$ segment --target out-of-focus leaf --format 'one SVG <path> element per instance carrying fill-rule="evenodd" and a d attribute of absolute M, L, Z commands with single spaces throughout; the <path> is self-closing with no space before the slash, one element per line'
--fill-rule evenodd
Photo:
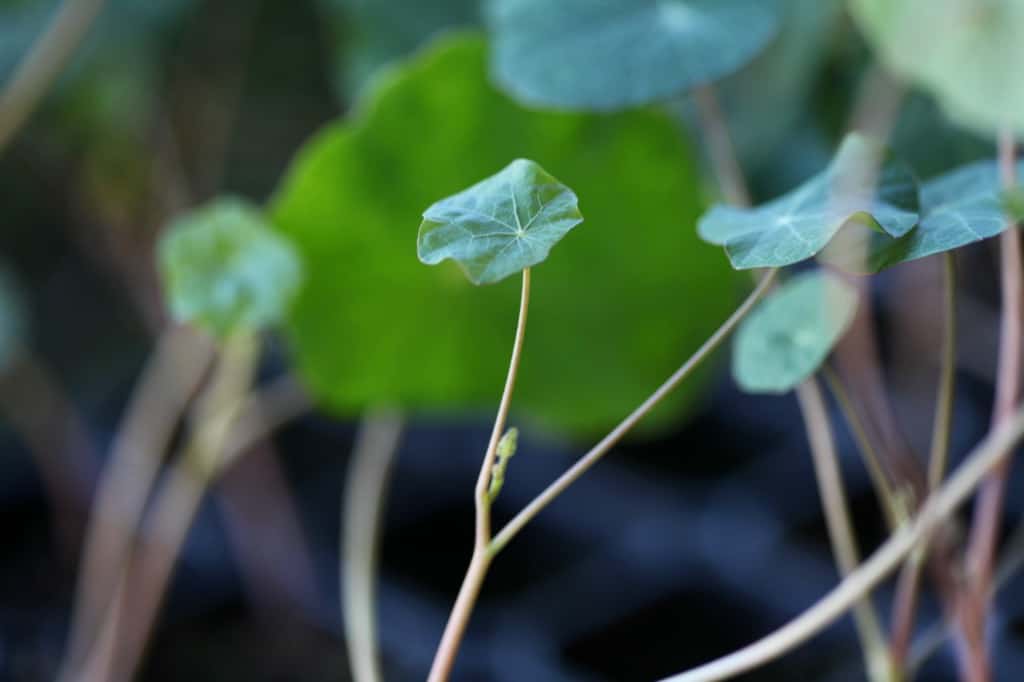
<path fill-rule="evenodd" d="M 449 29 L 474 27 L 480 24 L 480 0 L 319 0 L 319 4 L 331 28 L 337 68 L 338 93 L 349 94 L 355 92 L 386 64 L 407 56 L 437 34 Z"/>
<path fill-rule="evenodd" d="M 1008 125 L 1024 134 L 1024 80 L 1020 76 L 1020 64 L 1024 62 L 1024 3 L 1019 0 L 853 0 L 853 10 L 863 29 L 886 63 L 897 72 L 929 89 L 937 95 L 954 118 L 974 128 L 991 132 Z"/>
<path fill-rule="evenodd" d="M 177 321 L 193 323 L 221 337 L 236 331 L 253 330 L 280 323 L 301 282 L 301 263 L 292 245 L 268 225 L 259 209 L 241 200 L 224 197 L 175 220 L 161 239 L 158 250 L 159 264 L 169 308 Z"/>
<path fill-rule="evenodd" d="M 665 99 L 698 85 L 714 81 L 742 67 L 770 42 L 778 30 L 780 10 L 773 0 L 561 0 L 494 0 L 488 7 L 488 22 L 494 32 L 493 72 L 500 85 L 524 103 L 548 107 L 584 110 L 615 110 Z"/>
<path fill-rule="evenodd" d="M 826 247 L 843 225 L 852 221 L 865 223 L 895 237 L 901 237 L 917 224 L 918 190 L 913 175 L 902 165 L 890 165 L 877 172 L 885 152 L 881 146 L 859 134 L 851 134 L 844 141 L 832 163 L 826 170 L 786 195 L 761 206 L 750 209 L 718 205 L 702 217 L 698 226 L 699 235 L 707 241 L 724 246 L 732 265 L 738 269 L 787 266 L 815 256 Z"/>
<path fill-rule="evenodd" d="M 303 253 L 308 280 L 289 318 L 290 338 L 300 372 L 322 402 L 343 414 L 355 415 L 370 405 L 390 404 L 412 410 L 490 409 L 499 397 L 515 328 L 520 286 L 513 279 L 483 289 L 472 286 L 453 263 L 426 269 L 415 256 L 416 220 L 424 207 L 493 173 L 514 158 L 532 158 L 576 191 L 588 214 L 586 229 L 573 230 L 534 274 L 526 343 L 515 399 L 516 407 L 552 426 L 590 432 L 617 423 L 720 324 L 735 303 L 737 279 L 713 248 L 701 244 L 691 228 L 701 209 L 696 168 L 674 122 L 650 110 L 603 116 L 530 112 L 515 104 L 487 83 L 485 45 L 478 37 L 455 36 L 442 40 L 376 86 L 355 119 L 330 125 L 302 150 L 273 201 L 274 223 L 291 237 Z M 699 394 L 700 380 L 674 394 L 660 420 L 676 415 Z"/>
<path fill-rule="evenodd" d="M 901 263 L 952 250 L 998 235 L 1009 226 L 1007 215 L 1013 211 L 1007 200 L 1011 198 L 1001 186 L 998 167 L 994 161 L 973 163 L 940 176 L 923 184 L 921 191 L 922 217 L 918 227 L 901 239 L 873 238 L 871 242 L 870 270 L 875 271 Z M 1024 163 L 1020 163 L 1017 172 L 1024 172 Z"/>
<path fill-rule="evenodd" d="M 725 78 L 715 86 L 744 169 L 750 171 L 770 163 L 769 173 L 777 173 L 779 164 L 774 161 L 791 161 L 793 151 L 789 141 L 806 127 L 810 100 L 815 79 L 826 66 L 827 50 L 836 43 L 837 34 L 833 27 L 840 25 L 844 4 L 843 0 L 781 0 L 782 20 L 779 34 L 762 53 L 740 71 Z"/>
<path fill-rule="evenodd" d="M 418 239 L 418 256 L 425 264 L 435 265 L 447 259 L 458 261 L 474 284 L 490 284 L 544 261 L 553 246 L 583 220 L 576 195 L 532 161 L 520 159 L 513 162 L 499 173 L 453 196 L 437 202 L 425 212 Z"/>
<path fill-rule="evenodd" d="M 742 389 L 752 393 L 784 393 L 790 391 L 816 372 L 852 322 L 858 303 L 857 290 L 838 277 L 821 270 L 797 275 L 774 292 L 753 311 L 738 330 L 733 352 L 733 375 Z"/>

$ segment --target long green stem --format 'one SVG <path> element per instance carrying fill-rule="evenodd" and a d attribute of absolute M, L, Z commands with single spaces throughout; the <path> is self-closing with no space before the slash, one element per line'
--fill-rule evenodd
<path fill-rule="evenodd" d="M 380 532 L 391 472 L 403 431 L 403 420 L 399 414 L 385 410 L 368 414 L 364 419 L 352 453 L 347 475 L 342 509 L 341 568 L 342 610 L 353 682 L 381 682 L 383 678 L 380 667 L 377 639 L 377 623 L 375 606 L 377 566 Z"/>
<path fill-rule="evenodd" d="M 1005 461 L 1012 449 L 1024 435 L 1024 410 L 1019 410 L 997 428 L 971 452 L 965 461 L 939 490 L 928 497 L 915 519 L 895 533 L 870 557 L 828 594 L 796 618 L 764 638 L 731 654 L 689 671 L 665 678 L 664 682 L 714 682 L 731 678 L 775 660 L 815 636 L 843 615 L 875 587 L 925 541 L 966 501 L 991 470 Z"/>
<path fill-rule="evenodd" d="M 871 440 L 863 423 L 851 400 L 848 392 L 842 379 L 836 371 L 826 364 L 822 368 L 820 372 L 834 397 L 849 426 L 863 459 L 881 508 L 890 530 L 894 530 L 906 518 L 906 505 L 901 503 L 899 495 L 894 490 L 884 469 L 878 452 Z"/>
<path fill-rule="evenodd" d="M 525 507 L 496 535 L 489 548 L 489 554 L 493 556 L 499 552 L 538 514 L 601 459 L 607 452 L 659 403 L 716 350 L 771 287 L 777 274 L 777 270 L 768 270 L 756 288 L 739 307 L 707 341 L 671 376 L 649 397 L 569 469 Z"/>
<path fill-rule="evenodd" d="M 854 533 L 831 428 L 823 396 L 817 383 L 812 377 L 798 387 L 796 392 L 803 415 L 832 549 L 841 578 L 845 578 L 854 571 L 860 562 L 860 554 Z M 868 592 L 853 608 L 854 619 L 869 678 L 877 682 L 888 682 L 891 676 L 891 667 L 879 616 Z"/>
<path fill-rule="evenodd" d="M 491 510 L 488 489 L 499 442 L 504 431 L 511 400 L 518 372 L 525 333 L 530 294 L 530 268 L 522 272 L 522 289 L 519 314 L 509 369 L 491 436 L 476 483 L 474 496 L 476 515 L 475 540 L 470 564 L 435 656 L 429 676 L 429 682 L 444 682 L 450 675 L 464 634 L 490 564 L 491 554 L 488 550 L 491 542 Z"/>

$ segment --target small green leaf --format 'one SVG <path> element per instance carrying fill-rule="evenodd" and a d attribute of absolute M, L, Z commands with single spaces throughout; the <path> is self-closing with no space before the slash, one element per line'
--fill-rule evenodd
<path fill-rule="evenodd" d="M 1018 133 L 1024 133 L 1024 80 L 1020 76 L 1020 64 L 1024 62 L 1024 4 L 1019 0 L 853 0 L 852 9 L 866 35 L 879 51 L 884 62 L 897 73 L 927 88 L 938 97 L 953 118 L 975 129 L 993 132 L 1004 126 L 1013 126 Z"/>
<path fill-rule="evenodd" d="M 973 163 L 940 176 L 923 184 L 921 194 L 923 216 L 918 227 L 901 239 L 872 237 L 868 270 L 873 272 L 901 263 L 952 250 L 998 235 L 1009 226 L 1008 215 L 1013 215 L 1013 201 L 1017 191 L 1006 192 L 1002 187 L 997 164 L 991 161 Z M 1023 161 L 1018 172 L 1024 172 Z"/>
<path fill-rule="evenodd" d="M 176 320 L 198 324 L 219 337 L 244 329 L 254 330 L 281 322 L 301 283 L 301 264 L 292 244 L 268 225 L 261 211 L 243 200 L 223 197 L 176 219 L 161 239 L 158 249 L 159 264 L 169 308 Z"/>
<path fill-rule="evenodd" d="M 821 270 L 797 275 L 774 292 L 753 311 L 738 330 L 733 353 L 733 375 L 742 389 L 751 393 L 787 393 L 815 373 L 841 338 L 852 321 L 858 305 L 857 290 L 837 276 Z"/>
<path fill-rule="evenodd" d="M 710 82 L 736 71 L 754 57 L 777 34 L 780 11 L 773 0 L 557 0 L 495 0 L 488 18 L 494 37 L 492 68 L 499 85 L 526 103 L 559 108 L 591 110 L 615 110 L 666 99 L 695 86 Z"/>
<path fill-rule="evenodd" d="M 520 159 L 513 162 L 499 173 L 455 195 L 435 203 L 424 213 L 418 236 L 418 256 L 424 264 L 435 265 L 446 259 L 457 261 L 474 284 L 490 284 L 544 261 L 554 245 L 582 220 L 576 195 L 532 161 Z"/>
<path fill-rule="evenodd" d="M 733 267 L 740 269 L 788 266 L 810 258 L 822 251 L 845 224 L 852 222 L 865 223 L 894 237 L 901 237 L 917 225 L 917 184 L 911 172 L 901 165 L 886 165 L 877 178 L 873 175 L 881 164 L 884 151 L 880 145 L 860 135 L 852 134 L 845 139 L 834 160 L 826 170 L 783 197 L 752 209 L 718 205 L 703 216 L 698 225 L 698 233 L 705 241 L 724 246 Z"/>

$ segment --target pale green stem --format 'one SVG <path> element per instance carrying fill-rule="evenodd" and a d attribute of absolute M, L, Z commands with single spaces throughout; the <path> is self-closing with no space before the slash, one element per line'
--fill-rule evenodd
<path fill-rule="evenodd" d="M 815 636 L 842 616 L 900 565 L 921 543 L 926 541 L 972 494 L 976 488 L 992 469 L 1004 462 L 1024 434 L 1024 411 L 1019 411 L 993 431 L 966 459 L 941 488 L 928 497 L 915 519 L 898 530 L 870 557 L 828 594 L 799 616 L 764 638 L 733 653 L 684 673 L 665 678 L 665 682 L 714 682 L 731 678 L 773 661 Z"/>
<path fill-rule="evenodd" d="M 351 457 L 346 480 L 341 519 L 341 581 L 342 610 L 353 682 L 379 682 L 383 680 L 379 658 L 375 601 L 380 532 L 392 467 L 397 453 L 403 427 L 402 416 L 390 411 L 378 411 L 364 417 Z"/>

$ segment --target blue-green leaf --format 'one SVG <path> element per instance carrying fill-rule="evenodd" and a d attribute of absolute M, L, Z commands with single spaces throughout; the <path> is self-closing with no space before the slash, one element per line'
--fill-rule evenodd
<path fill-rule="evenodd" d="M 880 145 L 854 133 L 845 139 L 835 158 L 828 168 L 788 194 L 761 206 L 750 209 L 717 205 L 702 217 L 698 225 L 699 235 L 708 242 L 724 246 L 733 267 L 740 269 L 787 266 L 810 258 L 822 251 L 845 224 L 852 222 L 865 223 L 894 237 L 902 237 L 918 223 L 918 185 L 910 171 L 901 165 L 887 165 L 879 172 L 885 150 Z"/>
<path fill-rule="evenodd" d="M 575 194 L 532 161 L 518 159 L 498 173 L 455 195 L 437 202 L 426 211 L 419 231 L 418 256 L 426 264 L 435 265 L 446 259 L 457 260 L 473 284 L 490 284 L 544 261 L 553 245 L 583 220 Z"/>
<path fill-rule="evenodd" d="M 780 287 L 759 305 L 742 324 L 735 340 L 733 356 L 733 375 L 742 389 L 752 393 L 784 393 L 790 391 L 815 373 L 841 338 L 852 321 L 858 305 L 857 290 L 837 276 L 821 270 L 798 275 Z"/>
<path fill-rule="evenodd" d="M 778 33 L 779 9 L 773 0 L 494 0 L 488 18 L 494 37 L 492 68 L 499 85 L 527 104 L 567 109 L 614 110 L 666 99 L 690 88 L 727 76 L 748 62 Z"/>
<path fill-rule="evenodd" d="M 175 320 L 197 324 L 219 337 L 241 330 L 254 330 L 281 322 L 301 283 L 301 262 L 289 241 L 270 227 L 259 209 L 240 199 L 226 198 L 216 200 L 174 220 L 162 238 L 158 248 L 159 264 L 169 307 Z"/>
<path fill-rule="evenodd" d="M 927 88 L 936 95 L 954 118 L 976 129 L 993 132 L 1004 126 L 1011 126 L 1019 133 L 1024 133 L 1024 80 L 1020 76 L 1020 64 L 1024 62 L 1024 3 L 1019 0 L 854 0 L 852 6 L 859 23 L 888 66 L 903 76 Z"/>
<path fill-rule="evenodd" d="M 952 250 L 998 235 L 1010 225 L 1006 215 L 1012 212 L 1007 192 L 1002 188 L 997 164 L 993 161 L 982 161 L 964 166 L 924 183 L 921 190 L 922 217 L 918 227 L 900 240 L 876 236 L 871 241 L 870 271 L 875 271 L 901 263 Z M 1024 172 L 1024 163 L 1020 163 L 1018 172 Z"/>

